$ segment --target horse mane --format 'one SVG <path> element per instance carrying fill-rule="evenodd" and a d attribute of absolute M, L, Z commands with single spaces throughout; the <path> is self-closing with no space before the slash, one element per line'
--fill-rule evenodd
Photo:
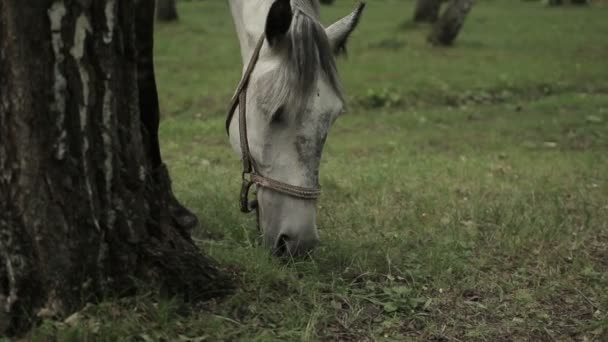
<path fill-rule="evenodd" d="M 320 74 L 325 76 L 330 86 L 342 100 L 343 98 L 342 86 L 337 70 L 335 57 L 324 28 L 319 21 L 320 6 L 318 0 L 292 0 L 293 17 L 291 26 L 287 36 L 287 57 L 281 61 L 281 65 L 260 80 L 263 84 L 264 94 L 261 99 L 272 116 L 284 109 L 299 116 L 306 112 L 307 106 L 312 96 L 316 95 L 316 86 Z"/>

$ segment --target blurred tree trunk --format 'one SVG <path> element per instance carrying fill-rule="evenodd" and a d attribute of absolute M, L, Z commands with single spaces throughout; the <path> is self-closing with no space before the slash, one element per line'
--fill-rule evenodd
<path fill-rule="evenodd" d="M 466 18 L 473 6 L 475 0 L 452 0 L 448 5 L 440 19 L 434 26 L 432 31 L 428 39 L 434 45 L 442 45 L 446 46 L 451 45 L 458 35 L 464 23 Z"/>
<path fill-rule="evenodd" d="M 188 300 L 204 299 L 225 292 L 226 282 L 209 258 L 201 254 L 190 238 L 189 232 L 175 223 L 171 216 L 170 205 L 174 202 L 168 173 L 153 154 L 155 133 L 148 130 L 155 125 L 141 123 L 159 112 L 152 60 L 154 1 L 127 1 L 105 0 L 71 2 L 68 7 L 63 1 L 42 1 L 2 0 L 0 4 L 0 156 L 0 336 L 16 334 L 28 329 L 36 319 L 66 316 L 88 301 L 95 301 L 105 295 L 124 295 L 134 293 L 134 278 L 156 283 L 168 294 L 182 295 Z"/>
<path fill-rule="evenodd" d="M 176 0 L 158 0 L 157 9 L 157 19 L 160 21 L 166 21 L 164 22 L 174 21 L 178 20 L 178 14 L 176 6 Z"/>
<path fill-rule="evenodd" d="M 414 14 L 414 18 L 413 18 L 415 22 L 428 22 L 433 23 L 438 20 L 441 6 L 443 0 L 417 0 Z"/>
<path fill-rule="evenodd" d="M 564 1 L 562 0 L 548 0 L 547 5 L 552 6 L 559 6 L 564 4 Z M 570 0 L 569 2 L 574 5 L 584 5 L 588 4 L 588 0 Z"/>

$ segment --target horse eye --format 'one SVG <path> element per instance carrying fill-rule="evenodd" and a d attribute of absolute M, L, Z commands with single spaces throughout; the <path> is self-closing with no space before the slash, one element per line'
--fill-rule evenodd
<path fill-rule="evenodd" d="M 283 107 L 280 107 L 271 117 L 270 123 L 273 124 L 279 124 L 283 123 L 284 119 L 284 112 Z"/>

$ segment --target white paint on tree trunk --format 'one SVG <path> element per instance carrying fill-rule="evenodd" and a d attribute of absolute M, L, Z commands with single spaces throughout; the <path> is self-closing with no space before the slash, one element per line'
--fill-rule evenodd
<path fill-rule="evenodd" d="M 65 15 L 66 15 L 67 11 L 65 5 L 63 1 L 56 1 L 51 7 L 48 11 L 48 15 L 51 23 L 51 31 L 54 32 L 61 30 L 62 20 Z"/>
<path fill-rule="evenodd" d="M 146 177 L 146 168 L 142 165 L 140 165 L 139 179 L 143 182 L 145 181 Z"/>
<path fill-rule="evenodd" d="M 105 10 L 105 15 L 106 19 L 107 31 L 104 35 L 103 39 L 106 44 L 110 44 L 112 42 L 113 38 L 115 23 L 115 0 L 110 0 L 106 3 Z"/>
<path fill-rule="evenodd" d="M 83 14 L 81 14 L 76 21 L 75 33 L 74 42 L 71 52 L 74 57 L 79 59 L 84 56 L 84 44 L 88 34 L 92 32 L 92 28 L 89 19 Z"/>
<path fill-rule="evenodd" d="M 3 247 L 2 254 L 5 264 L 6 275 L 8 279 L 9 295 L 5 298 L 3 311 L 10 313 L 12 310 L 13 305 L 17 302 L 18 298 L 17 292 L 18 288 L 15 271 L 14 263 L 13 259 L 18 258 L 18 254 L 12 255 L 3 249 L 5 249 L 1 243 L 0 247 Z M 6 244 L 9 245 L 10 241 Z M 22 259 L 21 262 L 25 262 Z"/>
<path fill-rule="evenodd" d="M 87 155 L 89 148 L 89 143 L 87 135 L 87 125 L 88 123 L 87 116 L 89 112 L 89 104 L 90 88 L 89 90 L 90 76 L 88 71 L 82 60 L 84 56 L 86 39 L 88 34 L 92 32 L 92 28 L 89 19 L 82 13 L 76 21 L 73 45 L 70 51 L 76 62 L 80 76 L 82 85 L 82 103 L 79 109 L 80 124 L 82 139 L 82 145 L 81 156 L 83 168 L 83 175 L 85 182 L 86 190 L 89 197 L 90 207 L 94 224 L 99 232 L 101 229 L 95 211 L 93 195 L 91 183 L 89 177 L 89 170 L 87 160 Z"/>
<path fill-rule="evenodd" d="M 81 14 L 77 19 L 73 46 L 70 52 L 76 61 L 78 66 L 80 77 L 81 77 L 83 102 L 80 107 L 80 121 L 81 131 L 84 133 L 87 123 L 86 116 L 87 116 L 89 101 L 89 91 L 90 93 L 89 85 L 90 79 L 88 71 L 84 64 L 82 62 L 84 55 L 84 49 L 87 36 L 92 30 L 89 20 L 85 15 Z M 84 145 L 88 147 L 88 138 L 83 133 L 83 137 L 85 141 Z"/>
<path fill-rule="evenodd" d="M 65 5 L 63 1 L 56 1 L 48 11 L 48 15 L 51 25 L 51 40 L 55 59 L 54 68 L 54 101 L 52 105 L 51 111 L 57 111 L 58 115 L 56 123 L 56 126 L 60 134 L 55 147 L 55 158 L 59 160 L 63 160 L 67 149 L 66 146 L 67 132 L 64 127 L 66 112 L 66 97 L 67 81 L 61 70 L 61 66 L 65 59 L 63 51 L 64 45 L 61 32 L 62 24 L 63 19 L 67 12 Z"/>

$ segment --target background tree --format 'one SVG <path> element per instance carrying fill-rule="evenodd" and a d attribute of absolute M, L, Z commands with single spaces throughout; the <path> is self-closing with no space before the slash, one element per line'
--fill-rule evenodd
<path fill-rule="evenodd" d="M 451 45 L 460 32 L 466 18 L 474 4 L 474 0 L 452 0 L 444 11 L 439 21 L 435 24 L 431 33 L 428 39 L 433 45 L 445 45 L 443 46 Z"/>
<path fill-rule="evenodd" d="M 442 2 L 442 0 L 417 0 L 413 18 L 415 22 L 428 22 L 433 23 L 438 20 Z"/>
<path fill-rule="evenodd" d="M 556 6 L 563 5 L 566 1 L 566 3 L 569 1 L 559 0 L 548 0 L 547 3 L 547 5 L 552 6 Z M 584 5 L 588 4 L 588 0 L 570 0 L 569 3 L 576 5 Z"/>
<path fill-rule="evenodd" d="M 96 300 L 107 294 L 129 294 L 135 290 L 134 278 L 157 282 L 170 294 L 183 294 L 186 299 L 199 300 L 225 292 L 226 282 L 210 259 L 201 254 L 190 238 L 189 229 L 193 217 L 173 198 L 169 177 L 158 152 L 158 104 L 152 57 L 154 1 L 24 1 L 4 0 L 0 3 L 0 159 L 0 335 L 18 333 L 27 329 L 36 318 L 60 317 L 78 309 L 84 302 Z M 176 221 L 175 213 L 183 214 Z"/>
<path fill-rule="evenodd" d="M 176 4 L 176 0 L 158 0 L 157 9 L 157 19 L 160 21 L 174 21 L 178 20 L 178 14 Z"/>

